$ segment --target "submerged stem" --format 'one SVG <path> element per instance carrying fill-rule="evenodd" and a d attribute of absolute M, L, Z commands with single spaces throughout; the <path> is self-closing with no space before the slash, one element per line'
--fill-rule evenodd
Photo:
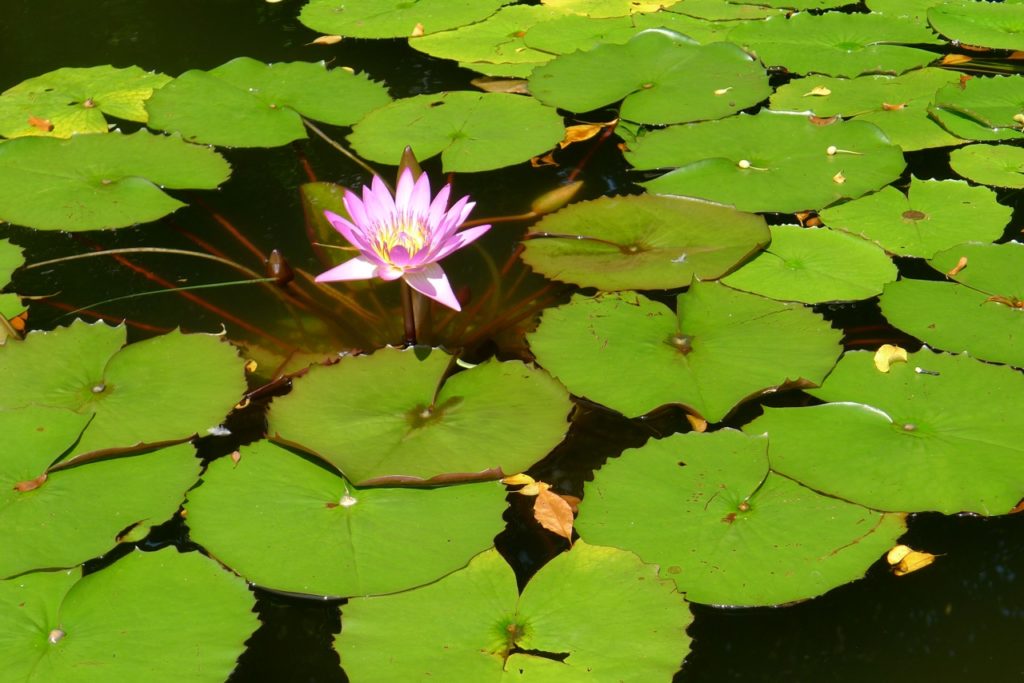
<path fill-rule="evenodd" d="M 402 279 L 401 284 L 402 310 L 403 308 L 405 342 L 407 346 L 414 346 L 417 342 L 417 337 L 414 305 L 412 288 Z"/>

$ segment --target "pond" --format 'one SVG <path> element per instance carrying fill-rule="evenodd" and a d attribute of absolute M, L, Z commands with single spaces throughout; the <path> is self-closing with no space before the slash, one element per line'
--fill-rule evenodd
<path fill-rule="evenodd" d="M 1024 161 L 1023 4 L 876 0 L 865 3 L 569 0 L 462 3 L 316 0 L 118 1 L 7 0 L 0 28 L 0 92 L 63 67 L 136 67 L 170 77 L 112 71 L 58 77 L 0 95 L 0 371 L 0 423 L 12 437 L 0 461 L 0 654 L 11 681 L 90 680 L 89 661 L 104 679 L 272 681 L 539 680 L 1019 680 L 1024 670 L 1017 637 L 1024 622 L 1024 524 L 1017 512 L 1024 488 L 1020 331 Z M 431 244 L 411 221 L 362 250 L 345 244 L 346 220 L 363 227 L 355 194 L 377 172 L 402 195 L 442 191 L 476 202 L 440 275 L 413 260 Z M 355 256 L 373 261 L 365 280 L 312 281 Z M 379 185 L 380 198 L 360 194 L 372 216 L 392 193 Z M 914 550 L 904 561 L 888 552 L 899 544 Z"/>

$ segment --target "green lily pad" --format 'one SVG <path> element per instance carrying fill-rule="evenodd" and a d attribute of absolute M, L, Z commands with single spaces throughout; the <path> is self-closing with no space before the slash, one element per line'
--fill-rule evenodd
<path fill-rule="evenodd" d="M 231 166 L 213 150 L 185 143 L 180 139 L 140 131 L 134 134 L 82 135 L 66 140 L 47 138 L 21 138 L 0 143 L 0 220 L 39 229 L 76 231 L 123 227 L 158 219 L 185 205 L 163 192 L 162 188 L 183 189 L 213 189 L 228 178 Z"/>
<path fill-rule="evenodd" d="M 68 327 L 30 333 L 25 340 L 0 347 L 0 375 L 20 390 L 0 395 L 0 411 L 33 404 L 63 408 L 92 416 L 92 420 L 66 461 L 90 454 L 99 455 L 182 440 L 217 426 L 246 389 L 242 362 L 234 348 L 218 335 L 170 333 L 125 346 L 125 327 L 111 328 L 100 322 L 90 326 L 78 320 Z"/>
<path fill-rule="evenodd" d="M 135 552 L 100 571 L 81 578 L 81 570 L 35 573 L 0 582 L 0 659 L 5 663 L 5 680 L 32 683 L 58 681 L 81 683 L 139 680 L 179 681 L 219 683 L 230 675 L 249 635 L 258 627 L 253 597 L 243 582 L 200 554 L 166 549 L 154 553 Z"/>
<path fill-rule="evenodd" d="M 629 549 L 660 568 L 660 577 L 673 579 L 690 601 L 722 605 L 756 606 L 780 604 L 810 598 L 859 578 L 905 531 L 902 515 L 882 514 L 814 491 L 771 471 L 766 453 L 767 440 L 727 429 L 711 433 L 691 433 L 650 441 L 642 448 L 628 450 L 619 458 L 608 461 L 587 485 L 576 528 L 587 541 Z"/>
<path fill-rule="evenodd" d="M 772 226 L 772 243 L 761 253 L 721 281 L 728 286 L 783 301 L 796 301 L 811 304 L 833 301 L 852 301 L 870 298 L 881 293 L 883 286 L 897 278 L 897 268 L 879 247 L 867 241 L 845 234 L 824 229 L 807 229 L 796 226 Z"/>
<path fill-rule="evenodd" d="M 928 21 L 935 30 L 952 40 L 969 45 L 1000 49 L 1019 50 L 1024 49 L 1024 5 L 1020 5 L 985 2 L 967 2 L 963 3 L 938 4 L 927 10 Z"/>
<path fill-rule="evenodd" d="M 674 6 L 683 0 L 541 0 L 545 6 L 565 12 L 581 15 L 592 18 L 603 18 L 628 16 L 654 12 Z"/>
<path fill-rule="evenodd" d="M 8 577 L 32 570 L 74 566 L 108 551 L 118 543 L 144 537 L 152 526 L 164 523 L 174 515 L 189 488 L 197 481 L 201 465 L 191 445 L 183 444 L 145 454 L 108 459 L 49 472 L 46 467 L 72 445 L 90 417 L 62 409 L 33 406 L 0 412 L 0 425 L 15 442 L 0 458 L 0 546 L 18 551 L 0 554 L 0 577 Z M 20 491 L 15 486 L 36 485 L 32 490 Z M 45 480 L 36 479 L 45 473 Z"/>
<path fill-rule="evenodd" d="M 769 455 L 773 469 L 810 487 L 875 509 L 901 511 L 974 512 L 987 515 L 1008 513 L 1018 502 L 1024 490 L 1024 425 L 1020 421 L 992 419 L 1007 407 L 1024 401 L 1024 377 L 1011 368 L 989 365 L 963 355 L 955 356 L 923 350 L 909 355 L 907 363 L 894 363 L 887 374 L 876 370 L 870 352 L 847 352 L 821 388 L 810 392 L 825 401 L 841 401 L 807 408 L 767 409 L 764 415 L 746 427 L 748 432 L 767 433 L 770 440 Z"/>
<path fill-rule="evenodd" d="M 892 186 L 871 195 L 821 212 L 821 219 L 831 228 L 847 232 L 876 242 L 888 251 L 898 255 L 929 258 L 937 252 L 966 241 L 994 241 L 1000 237 L 1012 213 L 1011 208 L 998 203 L 994 192 L 984 187 L 973 187 L 962 181 L 948 180 L 924 180 L 912 178 L 907 196 Z"/>
<path fill-rule="evenodd" d="M 922 26 L 928 26 L 927 10 L 931 7 L 950 0 L 865 0 L 866 7 L 873 13 L 892 18 L 899 18 L 908 19 Z"/>
<path fill-rule="evenodd" d="M 694 277 L 704 280 L 717 279 L 764 246 L 770 237 L 762 217 L 736 211 L 727 207 L 675 197 L 641 195 L 603 198 L 573 204 L 540 220 L 528 234 L 522 259 L 535 270 L 551 278 L 607 290 L 632 289 L 666 289 L 688 286 Z"/>
<path fill-rule="evenodd" d="M 606 43 L 624 44 L 636 35 L 638 30 L 662 28 L 687 36 L 701 43 L 708 43 L 724 39 L 725 34 L 732 28 L 733 24 L 711 22 L 681 14 L 665 12 L 595 19 L 573 14 L 564 15 L 541 22 L 530 28 L 524 37 L 525 45 L 532 49 L 556 55 L 568 54 L 580 50 L 590 50 Z"/>
<path fill-rule="evenodd" d="M 505 489 L 493 481 L 431 489 L 409 488 L 354 488 L 332 470 L 269 442 L 261 441 L 241 449 L 241 459 L 220 458 L 210 464 L 199 487 L 189 493 L 187 519 L 192 539 L 248 580 L 263 587 L 286 592 L 330 596 L 366 595 L 396 592 L 431 582 L 465 565 L 472 556 L 492 546 L 494 537 L 503 529 L 502 511 L 506 508 Z"/>
<path fill-rule="evenodd" d="M 871 75 L 850 79 L 816 76 L 796 79 L 777 89 L 770 99 L 772 109 L 784 111 L 808 111 L 819 117 L 842 116 L 875 124 L 896 144 L 906 151 L 960 144 L 961 140 L 948 132 L 931 119 L 928 111 L 937 90 L 945 85 L 959 83 L 959 74 L 944 69 L 926 68 L 912 71 L 899 76 Z"/>
<path fill-rule="evenodd" d="M 1018 140 L 1024 135 L 1024 122 L 1019 119 L 1024 111 L 1024 77 L 1017 75 L 971 78 L 962 86 L 958 84 L 944 87 L 937 92 L 932 112 L 942 126 L 958 137 L 970 140 Z"/>
<path fill-rule="evenodd" d="M 362 75 L 357 75 L 342 69 L 326 69 L 323 63 L 302 62 L 267 64 L 241 56 L 210 71 L 191 70 L 181 75 L 148 102 L 151 127 L 179 133 L 188 141 L 235 147 L 273 147 L 306 137 L 302 116 L 340 126 L 352 125 L 369 112 L 391 101 L 384 87 Z"/>
<path fill-rule="evenodd" d="M 753 5 L 728 2 L 723 3 L 719 0 L 685 0 L 657 14 L 660 16 L 677 13 L 716 22 L 744 20 L 759 20 L 774 16 L 786 14 L 786 9 L 777 7 L 768 7 L 766 2 L 758 2 Z"/>
<path fill-rule="evenodd" d="M 885 186 L 899 176 L 905 165 L 901 151 L 874 125 L 860 121 L 838 122 L 818 126 L 807 117 L 762 111 L 756 116 L 742 115 L 721 120 L 674 126 L 648 133 L 629 145 L 625 159 L 638 169 L 678 168 L 644 184 L 651 192 L 699 197 L 735 206 L 740 210 L 790 212 L 822 208 L 843 199 L 856 197 Z"/>
<path fill-rule="evenodd" d="M 783 8 L 797 10 L 828 9 L 850 5 L 850 0 L 728 0 L 736 4 L 765 6 L 771 8 Z"/>
<path fill-rule="evenodd" d="M 543 372 L 517 361 L 487 362 L 465 371 L 446 377 L 453 358 L 439 351 L 384 349 L 371 355 L 346 357 L 331 367 L 315 367 L 296 383 L 288 396 L 275 400 L 270 408 L 268 433 L 281 441 L 316 454 L 331 463 L 356 484 L 410 481 L 420 483 L 472 478 L 494 478 L 520 472 L 545 457 L 567 431 L 566 417 L 572 405 L 564 388 Z"/>
<path fill-rule="evenodd" d="M 585 112 L 623 100 L 620 111 L 621 117 L 640 123 L 665 124 L 724 118 L 764 100 L 771 92 L 764 69 L 736 46 L 725 42 L 701 46 L 685 36 L 662 29 L 649 29 L 638 33 L 624 45 L 600 45 L 591 50 L 560 56 L 533 71 L 529 83 L 530 92 L 545 104 L 576 112 Z"/>
<path fill-rule="evenodd" d="M 910 21 L 868 14 L 829 13 L 818 15 L 798 13 L 788 17 L 772 17 L 760 22 L 743 23 L 729 33 L 728 40 L 754 52 L 766 66 L 782 66 L 794 73 L 820 73 L 826 75 L 852 77 L 869 73 L 900 73 L 921 67 L 937 59 L 940 54 L 901 44 L 942 44 L 930 30 Z"/>
<path fill-rule="evenodd" d="M 538 329 L 526 337 L 538 362 L 576 394 L 630 416 L 639 416 L 665 404 L 682 404 L 709 421 L 718 422 L 744 400 L 789 383 L 820 383 L 839 355 L 839 333 L 803 306 L 780 303 L 711 283 L 696 282 L 677 299 L 678 318 L 668 307 L 631 292 L 591 297 L 575 295 L 569 304 L 544 311 Z"/>
<path fill-rule="evenodd" d="M 299 20 L 311 29 L 324 33 L 364 38 L 397 38 L 448 30 L 483 20 L 513 0 L 311 0 L 300 11 Z"/>
<path fill-rule="evenodd" d="M 420 161 L 441 153 L 444 172 L 471 172 L 495 169 L 525 161 L 554 147 L 565 135 L 562 120 L 555 110 L 531 98 L 502 93 L 453 92 L 421 95 L 396 101 L 369 114 L 357 124 L 348 139 L 359 154 L 377 162 L 397 165 L 406 145 L 410 145 Z"/>
<path fill-rule="evenodd" d="M 1024 188 L 1024 148 L 1008 145 L 983 145 L 977 144 L 954 150 L 950 155 L 950 165 L 956 173 L 972 181 L 991 186 L 1013 188 Z"/>
<path fill-rule="evenodd" d="M 931 346 L 953 352 L 968 352 L 972 357 L 1024 367 L 1024 310 L 1019 302 L 1024 299 L 1024 244 L 1009 243 L 997 245 L 969 244 L 959 245 L 936 255 L 932 262 L 933 267 L 946 272 L 955 267 L 961 258 L 966 258 L 966 267 L 953 276 L 960 283 L 951 283 L 905 279 L 887 286 L 880 302 L 882 313 L 891 324 L 914 335 Z"/>
<path fill-rule="evenodd" d="M 343 629 L 334 642 L 346 673 L 357 681 L 443 681 L 506 682 L 527 680 L 545 682 L 619 681 L 636 683 L 670 679 L 687 653 L 689 642 L 685 630 L 692 620 L 688 606 L 668 582 L 658 580 L 656 568 L 644 564 L 632 553 L 577 541 L 570 551 L 558 555 L 537 572 L 518 595 L 515 574 L 496 550 L 477 555 L 468 567 L 431 585 L 396 595 L 350 600 L 343 608 Z M 387 667 L 381 666 L 381 652 L 389 653 Z"/>
<path fill-rule="evenodd" d="M 0 239 L 0 291 L 10 282 L 12 274 L 24 264 L 24 259 L 22 249 L 18 246 L 5 239 Z"/>
<path fill-rule="evenodd" d="M 108 125 L 105 115 L 131 121 L 145 123 L 148 119 L 144 103 L 153 93 L 171 80 L 169 76 L 152 72 L 147 72 L 136 66 L 121 69 L 108 65 L 86 68 L 62 68 L 22 82 L 0 94 L 0 136 L 11 138 L 23 136 L 48 136 L 66 138 L 79 133 L 107 133 Z"/>

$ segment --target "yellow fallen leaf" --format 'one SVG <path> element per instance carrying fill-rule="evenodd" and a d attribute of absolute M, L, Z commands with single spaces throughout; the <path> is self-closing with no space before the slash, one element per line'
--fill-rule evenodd
<path fill-rule="evenodd" d="M 571 144 L 587 140 L 598 134 L 603 128 L 605 124 L 580 124 L 566 127 L 564 139 L 559 143 L 559 147 L 563 149 Z"/>
<path fill-rule="evenodd" d="M 873 358 L 874 364 L 877 370 L 884 373 L 888 373 L 892 364 L 896 362 L 907 362 L 908 358 L 906 350 L 901 347 L 890 344 L 883 344 L 876 352 Z"/>
<path fill-rule="evenodd" d="M 897 545 L 889 551 L 886 558 L 896 576 L 902 576 L 919 570 L 932 564 L 936 557 L 934 554 L 914 550 L 908 546 L 904 545 Z"/>
<path fill-rule="evenodd" d="M 530 476 L 524 473 L 520 473 L 511 475 L 500 480 L 502 484 L 511 485 L 526 485 L 535 483 L 535 480 Z"/>
<path fill-rule="evenodd" d="M 830 95 L 832 91 L 828 88 L 824 86 L 816 86 L 809 91 L 803 95 L 804 97 L 811 96 L 826 96 Z"/>
<path fill-rule="evenodd" d="M 950 270 L 946 274 L 947 276 L 952 277 L 956 276 L 962 270 L 967 267 L 968 262 L 968 258 L 965 256 L 961 256 L 958 261 L 956 265 Z"/>
<path fill-rule="evenodd" d="M 494 92 L 529 95 L 528 81 L 524 79 L 519 79 L 495 77 L 478 77 L 470 81 L 472 85 L 486 92 Z"/>
<path fill-rule="evenodd" d="M 531 167 L 537 168 L 547 166 L 556 166 L 559 164 L 555 161 L 552 152 L 545 155 L 531 158 Z"/>
<path fill-rule="evenodd" d="M 835 174 L 832 178 L 833 182 L 837 184 L 841 184 L 845 183 L 846 179 L 845 175 L 840 171 Z"/>
<path fill-rule="evenodd" d="M 970 56 L 959 54 L 948 54 L 939 62 L 943 65 L 954 65 L 966 63 L 973 60 Z"/>
<path fill-rule="evenodd" d="M 420 37 L 424 35 L 424 27 L 422 23 L 417 23 L 410 34 L 410 37 Z"/>
<path fill-rule="evenodd" d="M 573 526 L 573 512 L 569 503 L 557 494 L 545 489 L 538 494 L 534 504 L 534 517 L 544 528 L 566 539 L 571 542 Z"/>
<path fill-rule="evenodd" d="M 698 416 L 687 413 L 686 418 L 694 432 L 705 432 L 707 428 L 708 424 L 706 420 Z"/>
<path fill-rule="evenodd" d="M 883 110 L 888 111 L 898 111 L 903 109 L 907 106 L 906 103 L 897 103 L 893 104 L 891 103 L 883 102 L 882 104 Z"/>
<path fill-rule="evenodd" d="M 244 369 L 247 374 L 250 374 L 256 371 L 258 367 L 258 362 L 252 359 L 248 359 L 244 365 Z"/>
<path fill-rule="evenodd" d="M 311 41 L 310 45 L 333 45 L 341 42 L 343 36 L 337 35 L 323 35 Z"/>
<path fill-rule="evenodd" d="M 517 491 L 517 493 L 528 496 L 536 496 L 542 494 L 550 489 L 550 484 L 539 481 L 527 485 Z"/>
<path fill-rule="evenodd" d="M 729 87 L 717 89 L 714 91 L 714 95 L 719 96 L 727 94 L 728 92 L 732 90 L 732 86 L 729 86 Z"/>

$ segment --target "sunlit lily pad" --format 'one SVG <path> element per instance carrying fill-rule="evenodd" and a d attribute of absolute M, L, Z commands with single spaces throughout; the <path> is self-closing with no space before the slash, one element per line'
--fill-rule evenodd
<path fill-rule="evenodd" d="M 930 7 L 940 4 L 948 0 L 865 0 L 866 7 L 873 13 L 892 18 L 901 18 L 908 19 L 923 26 L 928 26 L 927 11 Z"/>
<path fill-rule="evenodd" d="M 1007 75 L 968 79 L 963 86 L 958 84 L 944 87 L 936 93 L 933 113 L 941 124 L 954 135 L 968 140 L 1016 140 L 1024 136 L 1024 83 L 1024 77 L 1017 75 Z"/>
<path fill-rule="evenodd" d="M 994 192 L 985 187 L 973 187 L 962 181 L 948 180 L 923 180 L 913 177 L 907 195 L 892 187 L 887 187 L 874 194 L 821 212 L 821 217 L 826 225 L 876 242 L 893 254 L 929 258 L 938 251 L 966 241 L 993 241 L 999 238 L 1010 219 L 1011 208 L 998 203 Z"/>
<path fill-rule="evenodd" d="M 109 129 L 105 115 L 136 122 L 146 122 L 148 117 L 143 103 L 158 89 L 171 80 L 170 76 L 146 71 L 136 66 L 121 69 L 108 65 L 86 68 L 62 68 L 22 82 L 0 94 L 0 136 L 11 138 L 23 136 L 49 136 L 67 138 L 78 133 L 105 133 Z"/>
<path fill-rule="evenodd" d="M 744 5 L 755 5 L 773 8 L 783 8 L 795 10 L 803 10 L 826 9 L 840 7 L 851 4 L 849 0 L 728 0 L 731 2 Z"/>
<path fill-rule="evenodd" d="M 182 553 L 170 548 L 154 553 L 135 552 L 100 571 L 82 578 L 80 570 L 35 573 L 0 582 L 0 661 L 4 661 L 4 680 L 31 683 L 151 680 L 220 683 L 230 675 L 247 639 L 258 625 L 253 598 L 244 582 L 199 553 Z"/>
<path fill-rule="evenodd" d="M 604 198 L 574 204 L 546 217 L 532 228 L 524 245 L 523 260 L 539 272 L 551 278 L 607 290 L 673 288 L 687 286 L 694 277 L 705 280 L 718 278 L 768 243 L 769 235 L 765 221 L 758 216 L 742 213 L 727 207 L 682 198 L 642 195 Z"/>
<path fill-rule="evenodd" d="M 24 259 L 21 248 L 6 239 L 0 239 L 0 291 L 9 283 L 14 271 L 21 267 L 24 263 Z"/>
<path fill-rule="evenodd" d="M 32 570 L 74 566 L 102 554 L 124 540 L 138 540 L 145 536 L 152 526 L 164 523 L 174 515 L 188 490 L 198 479 L 200 464 L 191 445 L 180 445 L 145 454 L 108 459 L 47 473 L 47 466 L 69 448 L 88 421 L 88 416 L 61 409 L 30 407 L 0 412 L 0 423 L 9 445 L 0 455 L 0 546 L 8 550 L 0 555 L 0 578 Z"/>
<path fill-rule="evenodd" d="M 631 292 L 590 297 L 575 295 L 569 304 L 544 311 L 538 329 L 527 337 L 538 362 L 559 379 L 574 393 L 630 416 L 639 416 L 665 404 L 682 404 L 709 421 L 718 422 L 743 400 L 792 381 L 819 383 L 838 358 L 840 334 L 812 312 L 799 305 L 785 304 L 737 291 L 716 283 L 696 283 L 677 299 L 678 317 L 668 307 Z"/>
<path fill-rule="evenodd" d="M 896 279 L 897 268 L 879 247 L 865 240 L 826 229 L 807 229 L 796 226 L 772 226 L 772 242 L 762 253 L 722 280 L 727 286 L 784 301 L 798 301 L 811 304 L 832 301 L 851 301 L 869 298 L 879 294 L 885 284 Z"/>
<path fill-rule="evenodd" d="M 662 28 L 682 34 L 701 43 L 708 43 L 724 39 L 725 34 L 732 28 L 733 24 L 724 22 L 716 23 L 673 12 L 658 12 L 627 17 L 616 17 L 597 19 L 571 14 L 553 18 L 535 25 L 529 29 L 524 37 L 525 44 L 532 49 L 557 55 L 567 54 L 580 50 L 589 50 L 606 43 L 623 44 L 635 36 L 638 30 Z"/>
<path fill-rule="evenodd" d="M 397 165 L 406 145 L 410 145 L 420 162 L 440 153 L 445 172 L 470 172 L 494 169 L 522 162 L 555 146 L 565 136 L 562 120 L 555 110 L 531 98 L 510 94 L 455 91 L 446 93 L 422 95 L 396 101 L 373 112 L 359 122 L 348 139 L 359 154 L 378 162 Z"/>
<path fill-rule="evenodd" d="M 491 15 L 503 5 L 509 4 L 512 0 L 310 0 L 300 11 L 299 20 L 308 27 L 323 33 L 364 38 L 398 38 L 447 30 L 480 21 Z"/>
<path fill-rule="evenodd" d="M 1024 5 L 987 2 L 962 2 L 960 3 L 939 4 L 927 10 L 927 18 L 933 28 L 950 39 L 967 45 L 1012 50 L 1024 50 Z"/>
<path fill-rule="evenodd" d="M 589 51 L 563 55 L 534 70 L 529 82 L 530 92 L 544 103 L 574 112 L 585 112 L 623 100 L 620 111 L 621 117 L 640 123 L 665 124 L 724 118 L 764 100 L 771 92 L 764 69 L 741 50 L 730 43 L 718 43 L 702 46 L 679 34 L 661 29 L 651 29 L 638 33 L 625 45 L 600 45 Z"/>
<path fill-rule="evenodd" d="M 24 340 L 0 346 L 0 375 L 19 391 L 0 393 L 0 411 L 32 404 L 64 408 L 94 417 L 67 459 L 132 449 L 145 445 L 180 441 L 219 425 L 246 388 L 242 363 L 233 347 L 218 335 L 170 333 L 125 346 L 126 332 L 124 326 L 113 328 L 101 323 L 90 325 L 78 320 L 68 327 L 30 333 Z"/>
<path fill-rule="evenodd" d="M 162 189 L 213 189 L 228 178 L 231 169 L 226 161 L 213 150 L 185 143 L 180 139 L 140 131 L 131 135 L 80 135 L 67 140 L 48 138 L 23 138 L 0 143 L 0 220 L 40 229 L 76 231 L 123 227 L 158 219 L 185 205 L 166 194 Z"/>
<path fill-rule="evenodd" d="M 300 62 L 267 64 L 245 57 L 240 57 L 209 71 L 192 70 L 183 74 L 163 89 L 147 103 L 152 127 L 179 133 L 188 141 L 236 147 L 273 147 L 306 137 L 302 116 L 336 125 L 351 125 L 370 111 L 388 103 L 391 99 L 382 85 L 339 68 L 327 70 L 323 63 Z"/>
<path fill-rule="evenodd" d="M 972 145 L 953 151 L 950 155 L 950 165 L 959 175 L 978 183 L 999 187 L 1016 188 L 1024 188 L 1024 148 L 1008 145 Z"/>
<path fill-rule="evenodd" d="M 557 10 L 581 15 L 593 18 L 619 17 L 656 12 L 665 8 L 669 8 L 683 0 L 540 0 L 544 5 Z"/>
<path fill-rule="evenodd" d="M 960 74 L 951 71 L 933 68 L 913 70 L 900 76 L 872 75 L 849 79 L 820 76 L 810 76 L 794 80 L 778 88 L 771 98 L 771 109 L 790 111 L 808 111 L 820 117 L 841 116 L 874 123 L 896 144 L 906 151 L 959 144 L 961 140 L 949 133 L 930 118 L 928 110 L 938 89 L 945 85 L 959 83 Z"/>
<path fill-rule="evenodd" d="M 822 208 L 842 199 L 857 197 L 884 186 L 897 178 L 905 166 L 902 153 L 876 126 L 861 121 L 837 122 L 818 126 L 805 116 L 767 112 L 755 116 L 741 115 L 721 120 L 674 126 L 648 133 L 629 145 L 625 159 L 639 169 L 679 168 L 644 184 L 652 192 L 699 197 L 735 206 L 741 210 L 789 212 Z"/>
<path fill-rule="evenodd" d="M 908 46 L 912 44 L 942 44 L 931 31 L 910 21 L 866 14 L 827 13 L 820 15 L 798 13 L 788 17 L 772 17 L 760 22 L 743 23 L 729 33 L 729 40 L 750 50 L 767 66 L 782 66 L 794 73 L 818 73 L 835 76 L 852 77 L 868 73 L 900 73 L 923 66 L 937 59 L 940 54 Z"/>
<path fill-rule="evenodd" d="M 930 264 L 943 272 L 948 272 L 960 263 L 966 264 L 953 276 L 959 283 L 953 283 L 905 279 L 887 286 L 880 300 L 881 309 L 887 320 L 896 327 L 912 334 L 931 346 L 953 352 L 968 352 L 972 357 L 1024 367 L 1024 277 L 1024 245 L 1017 243 L 1002 244 L 963 244 L 937 254 Z"/>
<path fill-rule="evenodd" d="M 703 434 L 693 432 L 648 442 L 643 448 L 631 450 L 605 464 L 586 487 L 577 524 L 581 537 L 589 541 L 629 549 L 660 568 L 660 576 L 673 579 L 689 600 L 704 603 L 747 606 L 780 604 L 817 596 L 837 586 L 861 578 L 905 530 L 902 516 L 883 514 L 818 493 L 771 471 L 766 451 L 768 441 L 731 430 Z"/>
<path fill-rule="evenodd" d="M 250 581 L 265 588 L 296 593 L 337 596 L 365 595 L 395 592 L 428 583 L 465 565 L 472 556 L 492 546 L 495 535 L 503 529 L 502 512 L 507 506 L 504 487 L 494 481 L 430 489 L 410 488 L 382 488 L 356 489 L 328 467 L 265 441 L 241 448 L 241 459 L 221 458 L 209 464 L 201 485 L 190 493 L 186 506 L 192 539 Z"/>
<path fill-rule="evenodd" d="M 750 433 L 767 433 L 770 441 L 769 454 L 773 469 L 819 491 L 877 509 L 899 511 L 974 512 L 989 515 L 1008 513 L 1024 495 L 1024 421 L 997 418 L 1010 405 L 1020 405 L 1024 398 L 1024 377 L 1011 368 L 989 365 L 964 355 L 936 354 L 926 349 L 910 355 L 907 363 L 894 363 L 886 374 L 874 366 L 872 352 L 847 352 L 821 388 L 810 391 L 823 400 L 840 402 L 804 408 L 766 409 L 765 415 L 747 426 Z"/>
<path fill-rule="evenodd" d="M 522 471 L 545 456 L 562 438 L 568 426 L 566 417 L 572 405 L 564 388 L 544 372 L 517 361 L 491 361 L 451 376 L 445 376 L 454 359 L 440 351 L 384 349 L 371 355 L 347 357 L 331 367 L 313 367 L 308 375 L 296 381 L 290 394 L 273 402 L 269 413 L 269 434 L 280 440 L 316 454 L 332 463 L 355 484 L 498 477 Z"/>
<path fill-rule="evenodd" d="M 786 9 L 769 7 L 767 2 L 758 2 L 754 4 L 741 4 L 730 2 L 721 2 L 721 0 L 684 0 L 661 12 L 656 16 L 663 16 L 669 14 L 682 14 L 715 22 L 720 22 L 742 20 L 757 20 L 786 13 Z M 824 6 L 829 0 L 819 0 L 818 4 Z"/>
<path fill-rule="evenodd" d="M 557 682 L 614 681 L 643 683 L 670 679 L 688 652 L 689 639 L 685 631 L 692 619 L 688 606 L 668 581 L 659 581 L 656 568 L 644 564 L 632 553 L 578 541 L 570 551 L 560 554 L 540 569 L 518 594 L 515 573 L 496 550 L 476 556 L 467 568 L 429 586 L 391 596 L 352 599 L 342 608 L 343 629 L 334 641 L 346 673 L 357 681 L 473 681 L 477 683 L 532 680 Z M 381 652 L 389 653 L 386 667 L 381 665 Z"/>

